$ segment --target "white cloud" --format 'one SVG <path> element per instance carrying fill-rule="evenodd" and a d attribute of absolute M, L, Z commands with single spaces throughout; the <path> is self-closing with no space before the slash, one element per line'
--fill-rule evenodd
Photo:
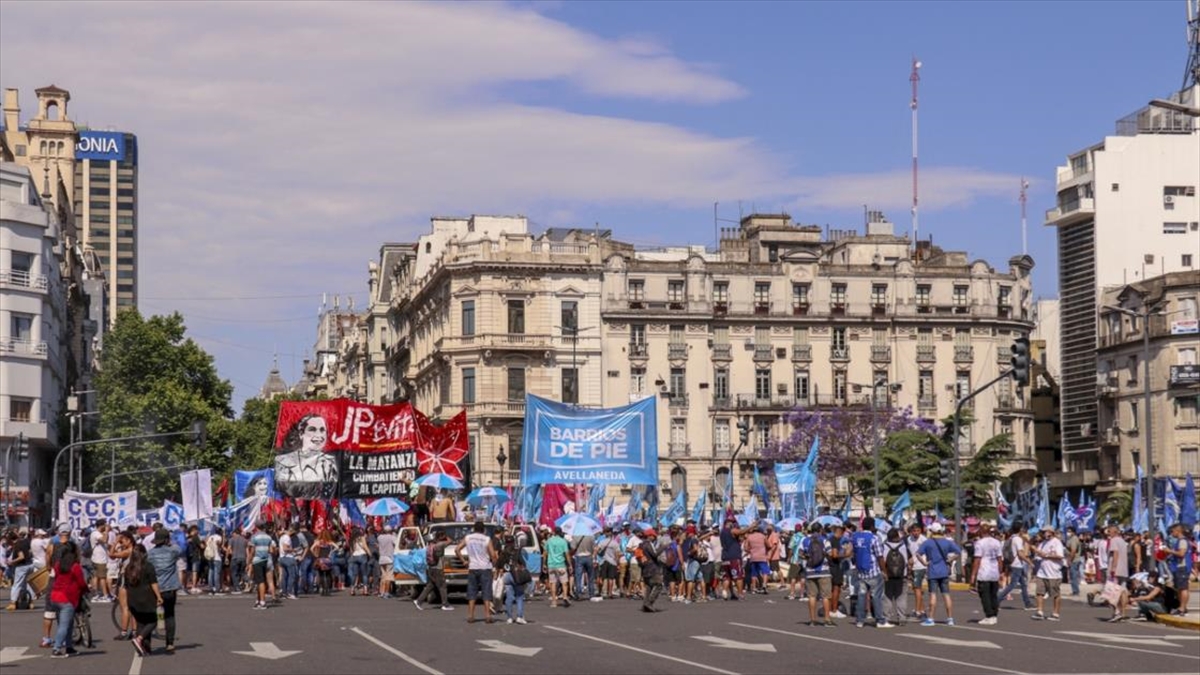
<path fill-rule="evenodd" d="M 912 201 L 912 175 L 910 170 L 902 169 L 893 171 L 865 174 L 836 175 L 806 178 L 799 181 L 799 198 L 797 203 L 800 208 L 841 209 L 856 209 L 867 203 L 872 209 L 910 210 Z M 1015 201 L 1019 188 L 1021 177 L 1017 175 L 997 173 L 963 167 L 934 167 L 920 170 L 919 206 L 923 212 L 966 206 L 980 198 L 1010 195 Z"/>

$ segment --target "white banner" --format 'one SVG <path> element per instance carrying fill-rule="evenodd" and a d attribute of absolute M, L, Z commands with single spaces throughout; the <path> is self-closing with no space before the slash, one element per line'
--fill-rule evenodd
<path fill-rule="evenodd" d="M 210 518 L 213 514 L 211 469 L 200 469 L 181 473 L 181 482 L 184 520 L 189 521 L 197 521 L 203 518 Z"/>
<path fill-rule="evenodd" d="M 84 493 L 67 490 L 62 498 L 59 519 L 59 524 L 68 523 L 74 530 L 92 526 L 96 520 L 105 520 L 123 528 L 132 525 L 136 525 L 138 492 L 134 491 L 115 493 Z"/>

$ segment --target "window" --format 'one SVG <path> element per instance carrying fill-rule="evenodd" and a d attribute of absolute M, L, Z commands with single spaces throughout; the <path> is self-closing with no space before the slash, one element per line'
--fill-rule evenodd
<path fill-rule="evenodd" d="M 32 338 L 32 329 L 34 318 L 32 314 L 12 313 L 10 320 L 10 337 L 15 340 L 23 342 L 29 342 Z"/>
<path fill-rule="evenodd" d="M 9 420 L 16 422 L 30 422 L 34 401 L 30 399 L 23 399 L 12 397 L 9 403 Z"/>
<path fill-rule="evenodd" d="M 89 195 L 94 196 L 107 197 L 110 191 L 108 186 L 91 186 L 89 189 Z"/>
<path fill-rule="evenodd" d="M 668 280 L 668 301 L 672 303 L 683 303 L 685 299 L 685 284 L 684 280 Z"/>
<path fill-rule="evenodd" d="M 779 261 L 779 256 L 778 245 L 772 244 L 768 246 L 768 259 L 770 263 L 775 263 Z"/>
<path fill-rule="evenodd" d="M 731 427 L 729 419 L 719 419 L 715 421 L 713 437 L 715 451 L 719 454 L 728 454 L 731 450 Z"/>
<path fill-rule="evenodd" d="M 462 402 L 465 404 L 471 404 L 476 402 L 476 380 L 475 367 L 462 368 Z"/>
<path fill-rule="evenodd" d="M 134 259 L 130 257 L 120 256 L 117 260 L 118 265 L 134 265 Z"/>
<path fill-rule="evenodd" d="M 682 398 L 686 396 L 686 377 L 684 368 L 675 367 L 670 369 L 669 395 L 674 398 Z"/>
<path fill-rule="evenodd" d="M 1128 356 L 1128 364 L 1130 373 L 1128 381 L 1130 385 L 1136 385 L 1138 382 L 1138 357 L 1134 355 Z"/>
<path fill-rule="evenodd" d="M 756 369 L 755 376 L 755 397 L 759 400 L 769 400 L 771 397 L 771 372 L 769 368 Z"/>
<path fill-rule="evenodd" d="M 34 267 L 34 258 L 33 253 L 13 251 L 11 255 L 11 263 L 12 271 L 18 273 L 25 275 L 32 274 Z"/>
<path fill-rule="evenodd" d="M 110 206 L 109 201 L 89 200 L 89 209 L 93 211 L 102 211 L 107 213 Z"/>
<path fill-rule="evenodd" d="M 969 328 L 956 328 L 954 334 L 954 345 L 961 347 L 970 346 L 971 342 L 970 336 L 971 334 Z"/>
<path fill-rule="evenodd" d="M 924 346 L 933 344 L 933 337 L 932 328 L 924 327 L 919 327 L 917 336 L 918 338 L 918 345 Z"/>
<path fill-rule="evenodd" d="M 756 348 L 769 348 L 771 344 L 771 337 L 770 339 L 771 329 L 769 326 L 756 326 L 754 329 L 754 340 Z"/>
<path fill-rule="evenodd" d="M 27 146 L 22 144 L 17 144 L 15 147 L 15 155 L 19 157 L 26 156 L 27 154 Z"/>
<path fill-rule="evenodd" d="M 967 371 L 958 371 L 956 374 L 956 387 L 957 397 L 960 399 L 970 394 L 970 373 Z"/>
<path fill-rule="evenodd" d="M 1163 186 L 1163 196 L 1195 196 L 1195 185 L 1190 185 L 1188 186 Z"/>
<path fill-rule="evenodd" d="M 887 290 L 888 288 L 886 284 L 872 284 L 871 304 L 876 307 L 881 307 L 886 304 Z"/>
<path fill-rule="evenodd" d="M 806 308 L 810 305 L 809 296 L 810 288 L 809 284 L 795 283 L 792 286 L 792 300 L 793 308 L 798 309 Z"/>
<path fill-rule="evenodd" d="M 576 335 L 579 327 L 578 316 L 578 305 L 577 301 L 564 301 L 561 303 L 560 318 L 560 323 L 563 334 Z"/>
<path fill-rule="evenodd" d="M 562 384 L 561 399 L 563 403 L 579 404 L 578 370 L 575 368 L 562 368 Z"/>
<path fill-rule="evenodd" d="M 629 300 L 632 301 L 639 302 L 644 301 L 645 289 L 645 284 L 644 280 L 628 280 L 628 288 Z"/>
<path fill-rule="evenodd" d="M 1120 183 L 1112 183 L 1111 186 L 1111 191 L 1114 192 L 1119 192 L 1120 187 Z"/>
<path fill-rule="evenodd" d="M 1177 424 L 1182 425 L 1194 426 L 1197 422 L 1197 406 L 1198 402 L 1195 397 L 1180 397 L 1175 400 Z"/>
<path fill-rule="evenodd" d="M 1133 430 L 1137 430 L 1139 426 L 1139 404 L 1136 400 L 1129 402 L 1129 411 L 1130 413 L 1129 422 Z"/>
<path fill-rule="evenodd" d="M 1189 268 L 1193 266 L 1193 254 L 1181 254 L 1181 266 Z"/>
<path fill-rule="evenodd" d="M 718 326 L 713 328 L 714 341 L 714 345 L 729 345 L 729 326 Z"/>
<path fill-rule="evenodd" d="M 1073 174 L 1077 176 L 1087 172 L 1088 170 L 1088 158 L 1086 154 L 1071 158 L 1071 165 Z"/>
<path fill-rule="evenodd" d="M 523 432 L 519 431 L 510 431 L 508 434 L 508 448 L 506 466 L 520 468 L 523 449 Z"/>
<path fill-rule="evenodd" d="M 831 304 L 836 308 L 844 308 L 846 302 L 847 284 L 833 284 L 831 288 Z"/>
<path fill-rule="evenodd" d="M 684 325 L 673 325 L 675 324 L 669 326 L 669 344 L 673 346 L 681 346 L 687 344 L 684 337 L 685 331 Z"/>
<path fill-rule="evenodd" d="M 966 306 L 968 303 L 968 295 L 969 287 L 965 285 L 955 285 L 953 288 L 953 302 L 955 306 Z"/>
<path fill-rule="evenodd" d="M 122 229 L 118 228 L 118 237 L 125 238 L 134 238 L 135 234 L 134 230 L 130 229 Z"/>
<path fill-rule="evenodd" d="M 795 396 L 798 403 L 807 403 L 810 393 L 810 376 L 808 371 L 796 371 L 795 376 Z"/>
<path fill-rule="evenodd" d="M 807 327 L 793 327 L 793 345 L 809 345 L 809 333 Z"/>
<path fill-rule="evenodd" d="M 729 294 L 729 286 L 728 282 L 715 282 L 713 288 L 713 301 L 716 303 L 727 303 Z"/>
<path fill-rule="evenodd" d="M 714 373 L 714 384 L 713 388 L 715 400 L 721 401 L 729 399 L 729 371 L 725 368 L 717 368 Z"/>
<path fill-rule="evenodd" d="M 134 225 L 134 218 L 131 216 L 117 216 L 117 225 Z"/>
<path fill-rule="evenodd" d="M 119 188 L 117 191 L 118 197 L 135 197 L 135 190 L 131 188 Z"/>
<path fill-rule="evenodd" d="M 644 394 L 646 390 L 646 369 L 643 367 L 631 367 L 630 374 L 630 393 L 639 396 Z"/>
<path fill-rule="evenodd" d="M 443 405 L 449 404 L 451 397 L 451 390 L 452 374 L 450 370 L 446 369 L 441 372 L 439 376 L 439 402 Z"/>
<path fill-rule="evenodd" d="M 1195 474 L 1200 473 L 1200 448 L 1194 447 L 1185 447 L 1180 449 L 1180 456 L 1181 462 L 1180 473 L 1188 473 Z"/>
<path fill-rule="evenodd" d="M 1186 222 L 1163 222 L 1163 234 L 1186 234 L 1188 228 Z"/>
<path fill-rule="evenodd" d="M 888 376 L 886 371 L 878 370 L 874 372 L 872 381 L 874 385 L 874 404 L 881 407 L 885 407 L 890 405 L 889 395 Z"/>
<path fill-rule="evenodd" d="M 1195 365 L 1197 362 L 1197 348 L 1193 347 L 1186 348 L 1180 348 L 1177 354 L 1176 365 Z"/>
<path fill-rule="evenodd" d="M 133 293 L 133 286 L 130 284 L 118 284 L 117 287 L 119 293 Z"/>
<path fill-rule="evenodd" d="M 847 397 L 847 376 L 845 371 L 835 371 L 833 375 L 834 397 L 837 402 L 845 402 Z"/>
<path fill-rule="evenodd" d="M 920 404 L 926 406 L 932 406 L 934 398 L 934 390 L 933 371 L 929 370 L 923 370 L 919 372 L 918 392 L 918 396 Z"/>
<path fill-rule="evenodd" d="M 922 284 L 917 286 L 916 291 L 916 302 L 918 306 L 929 306 L 931 302 L 931 286 L 927 284 Z"/>
<path fill-rule="evenodd" d="M 631 332 L 631 344 L 638 345 L 646 345 L 646 328 L 645 324 L 630 324 Z"/>
<path fill-rule="evenodd" d="M 887 328 L 874 328 L 872 331 L 872 344 L 875 346 L 887 346 Z"/>
<path fill-rule="evenodd" d="M 507 305 L 508 319 L 507 326 L 509 334 L 523 334 L 525 331 L 525 304 L 524 300 L 508 300 Z"/>
<path fill-rule="evenodd" d="M 998 292 L 998 304 L 1002 307 L 1007 307 L 1011 305 L 1011 287 L 1007 286 L 1000 286 Z"/>
<path fill-rule="evenodd" d="M 761 451 L 767 448 L 772 438 L 772 426 L 770 420 L 764 419 L 757 419 L 755 425 L 755 430 L 754 445 L 757 450 Z"/>
<path fill-rule="evenodd" d="M 754 301 L 756 311 L 769 310 L 770 304 L 770 282 L 756 282 L 754 288 Z"/>
<path fill-rule="evenodd" d="M 94 223 L 107 224 L 109 221 L 109 216 L 106 214 L 101 215 L 96 213 L 91 213 L 89 217 L 89 222 Z"/>
<path fill-rule="evenodd" d="M 843 353 L 847 350 L 846 343 L 846 327 L 834 327 L 832 331 L 832 348 L 835 354 Z"/>
<path fill-rule="evenodd" d="M 526 372 L 524 367 L 508 367 L 508 399 L 511 401 L 524 401 L 526 392 Z"/>
<path fill-rule="evenodd" d="M 670 446 L 672 451 L 679 452 L 685 447 L 687 442 L 686 418 L 672 418 L 670 423 L 669 440 Z"/>
<path fill-rule="evenodd" d="M 132 270 L 118 269 L 116 275 L 118 279 L 131 279 L 135 278 L 135 272 Z"/>

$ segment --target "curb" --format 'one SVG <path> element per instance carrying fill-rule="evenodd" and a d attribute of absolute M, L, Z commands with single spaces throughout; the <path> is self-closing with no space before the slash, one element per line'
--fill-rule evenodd
<path fill-rule="evenodd" d="M 1192 619 L 1174 616 L 1167 614 L 1156 614 L 1154 617 L 1155 622 L 1176 628 L 1196 631 L 1200 631 L 1200 621 Z"/>
<path fill-rule="evenodd" d="M 971 585 L 961 582 L 950 582 L 950 589 L 953 591 L 968 591 L 972 589 Z"/>

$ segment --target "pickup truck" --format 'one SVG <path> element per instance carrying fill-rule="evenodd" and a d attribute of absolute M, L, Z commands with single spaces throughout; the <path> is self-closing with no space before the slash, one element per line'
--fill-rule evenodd
<path fill-rule="evenodd" d="M 420 529 L 416 527 L 400 527 L 396 533 L 396 541 L 397 551 L 413 549 L 424 549 L 427 542 Z M 415 575 L 398 572 L 393 573 L 393 585 L 397 587 L 413 586 L 419 589 L 424 585 Z"/>
<path fill-rule="evenodd" d="M 427 528 L 426 541 L 436 541 L 438 533 L 444 531 L 448 534 L 451 544 L 445 549 L 441 563 L 445 576 L 448 593 L 465 593 L 468 585 L 468 565 L 457 557 L 456 550 L 459 543 L 473 531 L 473 523 L 465 522 L 432 523 Z M 535 527 L 527 525 L 520 525 L 512 529 L 511 534 L 522 537 L 525 542 L 523 549 L 527 565 L 535 576 L 541 572 L 541 553 L 540 544 Z M 493 538 L 505 530 L 499 525 L 490 523 L 485 525 L 485 534 Z M 493 546 L 499 546 L 495 541 Z"/>

